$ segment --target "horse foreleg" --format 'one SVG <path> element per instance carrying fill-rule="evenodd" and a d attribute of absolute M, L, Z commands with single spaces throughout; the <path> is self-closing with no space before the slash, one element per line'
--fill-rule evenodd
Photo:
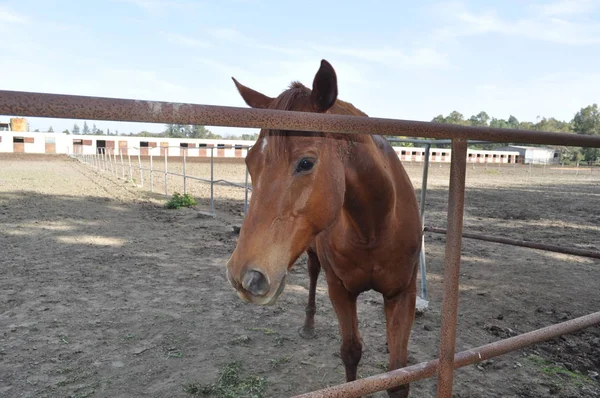
<path fill-rule="evenodd" d="M 348 291 L 339 280 L 331 281 L 328 278 L 328 285 L 329 297 L 337 315 L 342 339 L 340 350 L 342 360 L 345 366 L 346 381 L 356 381 L 358 364 L 362 356 L 362 346 L 358 329 L 357 306 L 356 308 L 357 295 Z"/>
<path fill-rule="evenodd" d="M 389 356 L 388 371 L 390 371 L 407 366 L 408 346 L 411 328 L 414 320 L 415 312 L 416 286 L 413 282 L 408 290 L 389 298 L 384 298 L 384 303 L 386 318 L 386 327 Z M 393 388 L 387 390 L 390 398 L 404 398 L 408 397 L 409 391 L 409 383 L 401 386 Z"/>
<path fill-rule="evenodd" d="M 321 267 L 317 254 L 311 250 L 307 250 L 308 260 L 308 265 L 307 265 L 309 276 L 309 291 L 308 302 L 305 311 L 306 313 L 304 325 L 299 331 L 300 336 L 307 339 L 316 337 L 314 329 L 314 318 L 316 311 L 316 290 L 317 282 Z"/>

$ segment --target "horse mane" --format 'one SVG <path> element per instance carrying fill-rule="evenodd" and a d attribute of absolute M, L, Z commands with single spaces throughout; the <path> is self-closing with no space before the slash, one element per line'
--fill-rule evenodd
<path fill-rule="evenodd" d="M 293 81 L 285 91 L 284 91 L 270 104 L 269 109 L 280 110 L 291 110 L 300 103 L 309 104 L 310 102 L 311 90 L 299 81 Z M 315 137 L 328 138 L 334 139 L 340 148 L 344 148 L 350 143 L 360 142 L 364 140 L 368 137 L 361 134 L 351 134 L 329 133 L 315 132 L 310 134 Z M 272 137 L 275 139 L 269 141 L 269 147 L 274 149 L 278 153 L 285 152 L 286 141 L 284 138 L 293 133 L 288 131 L 274 130 L 263 130 L 260 135 Z M 325 113 L 346 115 L 363 116 L 368 117 L 368 115 L 351 104 L 338 98 L 332 108 Z M 349 151 L 339 151 L 346 153 Z"/>

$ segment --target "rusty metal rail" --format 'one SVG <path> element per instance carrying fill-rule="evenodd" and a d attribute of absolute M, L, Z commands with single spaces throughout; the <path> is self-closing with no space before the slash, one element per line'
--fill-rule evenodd
<path fill-rule="evenodd" d="M 344 133 L 373 134 L 433 138 L 453 138 L 472 139 L 496 142 L 505 142 L 595 147 L 600 149 L 600 137 L 560 133 L 481 127 L 473 127 L 426 122 L 355 116 L 322 114 L 288 111 L 231 107 L 98 97 L 65 95 L 14 91 L 0 90 L 0 114 L 26 116 L 97 120 L 114 120 L 134 122 L 169 123 L 256 128 Z"/>
<path fill-rule="evenodd" d="M 600 324 L 600 311 L 591 314 L 539 329 L 457 353 L 453 358 L 453 368 L 456 369 L 517 350 L 533 344 L 548 340 L 592 326 Z M 357 397 L 434 376 L 439 366 L 439 360 L 437 359 L 361 379 L 351 382 L 295 396 L 294 398 L 346 398 Z"/>
<path fill-rule="evenodd" d="M 461 237 L 466 238 L 499 243 L 547 251 L 553 252 L 597 259 L 600 259 L 600 251 L 565 247 L 522 240 L 517 240 L 503 237 L 499 237 L 481 234 L 469 233 L 463 233 Z M 429 232 L 443 234 L 449 234 L 445 229 L 428 226 L 424 228 L 424 232 Z"/>
<path fill-rule="evenodd" d="M 438 374 L 438 397 L 447 398 L 452 396 L 454 369 L 567 333 L 579 330 L 600 323 L 600 312 L 503 340 L 455 355 L 455 338 L 458 307 L 458 288 L 461 252 L 465 184 L 467 139 L 473 139 L 494 142 L 503 142 L 592 147 L 600 148 L 600 136 L 592 136 L 534 131 L 462 126 L 403 120 L 271 110 L 107 98 L 8 91 L 0 90 L 0 114 L 22 116 L 160 123 L 170 123 L 308 131 L 318 131 L 332 133 L 351 133 L 452 139 L 453 154 L 451 160 L 448 217 L 448 237 L 445 248 L 443 309 L 440 342 L 440 359 L 306 394 L 301 397 L 348 397 L 377 391 Z"/>

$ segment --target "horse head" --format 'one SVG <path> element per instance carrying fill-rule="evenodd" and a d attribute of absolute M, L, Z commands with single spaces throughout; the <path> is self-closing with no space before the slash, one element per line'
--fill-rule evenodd
<path fill-rule="evenodd" d="M 245 160 L 252 180 L 252 195 L 236 248 L 227 264 L 227 277 L 242 299 L 257 304 L 273 304 L 284 289 L 287 273 L 298 258 L 309 246 L 317 234 L 325 229 L 335 220 L 343 205 L 345 189 L 345 173 L 342 155 L 345 138 L 331 140 L 330 135 L 310 132 L 270 130 L 262 129 L 254 146 L 249 150 Z M 312 91 L 296 81 L 275 99 L 245 86 L 233 79 L 241 96 L 250 107 L 259 108 L 324 113 L 332 110 L 336 103 L 338 92 L 336 75 L 332 66 L 323 59 L 313 81 Z"/>

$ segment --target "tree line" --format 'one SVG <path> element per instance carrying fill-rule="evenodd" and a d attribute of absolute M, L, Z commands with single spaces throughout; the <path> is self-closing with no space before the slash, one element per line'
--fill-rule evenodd
<path fill-rule="evenodd" d="M 511 115 L 506 119 L 491 117 L 484 110 L 466 119 L 462 113 L 454 110 L 446 116 L 440 114 L 432 119 L 431 122 L 472 126 L 481 126 L 485 127 L 557 132 L 600 136 L 600 113 L 599 106 L 595 103 L 579 110 L 570 121 L 560 121 L 553 117 L 549 118 L 543 117 L 534 122 L 524 121 L 519 121 L 515 116 Z M 231 139 L 254 140 L 258 139 L 258 134 L 243 134 L 239 136 L 228 135 L 224 137 L 212 132 L 204 126 L 199 125 L 167 124 L 162 132 L 154 133 L 143 131 L 136 133 L 121 134 L 118 130 L 113 131 L 98 129 L 94 123 L 91 129 L 85 120 L 81 129 L 76 122 L 71 130 L 63 130 L 64 134 L 121 135 L 147 137 L 218 139 Z M 600 148 L 552 147 L 561 151 L 561 160 L 567 162 L 584 160 L 590 162 L 600 162 Z M 471 148 L 484 149 L 493 149 L 506 145 L 495 143 L 487 144 L 472 144 Z M 50 125 L 49 132 L 54 131 Z"/>
<path fill-rule="evenodd" d="M 593 135 L 600 136 L 600 111 L 597 104 L 594 103 L 579 110 L 570 121 L 561 121 L 554 118 L 538 118 L 537 122 L 520 121 L 515 117 L 510 115 L 508 119 L 499 119 L 494 117 L 490 117 L 485 111 L 480 112 L 467 119 L 460 112 L 456 111 L 451 112 L 448 116 L 439 115 L 430 120 L 437 123 L 454 124 L 469 126 L 515 129 L 568 133 L 586 135 Z M 561 161 L 577 161 L 584 160 L 588 162 L 600 162 L 600 148 L 559 147 L 552 146 L 561 152 Z M 499 143 L 491 143 L 489 144 L 474 144 L 470 147 L 481 149 L 492 149 L 507 145 Z"/>
<path fill-rule="evenodd" d="M 143 131 L 136 133 L 131 132 L 127 133 L 120 133 L 117 129 L 113 132 L 109 129 L 106 130 L 98 129 L 94 123 L 91 129 L 85 120 L 81 129 L 76 122 L 71 130 L 66 129 L 62 132 L 66 134 L 83 135 L 112 135 L 131 136 L 163 138 L 187 138 L 210 139 L 245 140 L 256 140 L 259 134 L 243 134 L 240 136 L 235 136 L 229 135 L 224 137 L 212 132 L 204 126 L 200 125 L 166 124 L 164 131 L 157 133 Z M 52 126 L 50 126 L 47 132 L 53 132 Z M 35 131 L 40 132 L 37 128 Z"/>

